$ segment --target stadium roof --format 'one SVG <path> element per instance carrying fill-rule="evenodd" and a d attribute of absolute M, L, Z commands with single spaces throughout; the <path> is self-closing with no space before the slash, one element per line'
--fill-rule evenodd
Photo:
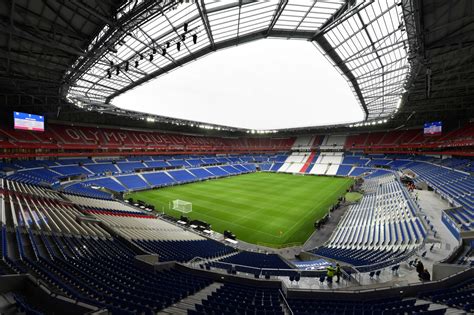
<path fill-rule="evenodd" d="M 386 118 L 396 111 L 410 69 L 407 58 L 408 45 L 401 7 L 393 0 L 372 1 L 320 0 L 316 1 L 200 1 L 191 2 L 161 1 L 144 1 L 126 6 L 117 15 L 116 27 L 110 22 L 92 42 L 86 55 L 79 58 L 66 78 L 71 83 L 68 92 L 69 99 L 86 107 L 96 103 L 95 108 L 107 111 L 115 109 L 106 105 L 115 97 L 155 77 L 159 76 L 211 52 L 245 42 L 266 38 L 295 38 L 314 42 L 331 63 L 335 65 L 347 80 L 369 120 Z"/>
<path fill-rule="evenodd" d="M 100 112 L 109 118 L 119 115 L 134 118 L 147 119 L 147 114 L 122 110 L 112 105 L 114 97 L 148 80 L 180 67 L 193 60 L 219 49 L 258 39 L 271 38 L 301 39 L 313 42 L 347 80 L 366 115 L 367 121 L 381 121 L 392 117 L 392 122 L 414 124 L 426 119 L 442 119 L 449 116 L 461 119 L 472 117 L 474 57 L 473 6 L 470 0 L 441 1 L 403 0 L 364 1 L 360 0 L 217 1 L 95 0 L 13 0 L 0 3 L 0 104 L 3 108 L 14 108 L 55 115 L 59 105 L 63 107 L 62 113 L 72 113 L 67 119 L 93 118 L 92 113 Z M 154 116 L 155 121 L 189 124 L 194 123 L 165 117 Z M 81 107 L 70 107 L 71 102 Z M 135 69 L 135 60 L 140 65 Z"/>
<path fill-rule="evenodd" d="M 113 16 L 125 1 L 74 0 L 70 1 L 54 0 L 11 0 L 0 2 L 0 92 L 7 97 L 6 104 L 17 103 L 17 98 L 24 95 L 31 97 L 40 104 L 51 102 L 54 98 L 56 103 L 63 89 L 65 74 L 74 62 L 80 57 L 85 57 L 91 38 L 95 37 L 104 26 L 103 16 Z"/>

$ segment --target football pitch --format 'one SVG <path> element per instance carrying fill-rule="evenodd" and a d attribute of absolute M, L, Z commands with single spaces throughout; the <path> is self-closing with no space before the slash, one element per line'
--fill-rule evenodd
<path fill-rule="evenodd" d="M 221 233 L 225 230 L 230 230 L 241 240 L 255 244 L 278 248 L 300 245 L 304 243 L 314 230 L 314 222 L 324 216 L 328 210 L 346 190 L 353 183 L 353 179 L 318 176 L 301 176 L 277 173 L 253 173 L 212 180 L 132 193 L 126 196 L 155 205 L 156 211 L 163 211 L 169 215 L 179 218 L 183 213 L 170 209 L 169 205 L 171 201 L 178 199 L 192 203 L 192 212 L 185 214 L 188 218 L 201 220 L 211 224 L 213 230 Z"/>

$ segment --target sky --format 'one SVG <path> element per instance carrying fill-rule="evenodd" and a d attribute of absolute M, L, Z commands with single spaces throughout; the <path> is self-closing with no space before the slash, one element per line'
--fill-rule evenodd
<path fill-rule="evenodd" d="M 265 39 L 215 52 L 137 87 L 115 98 L 111 103 L 122 108 L 171 117 L 242 128 L 261 130 L 304 127 L 357 122 L 363 120 L 363 112 L 345 79 L 337 71 L 313 45 L 307 41 L 272 39 Z"/>

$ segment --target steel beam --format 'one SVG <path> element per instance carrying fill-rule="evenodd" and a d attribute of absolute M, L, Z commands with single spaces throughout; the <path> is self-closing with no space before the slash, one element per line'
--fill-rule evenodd
<path fill-rule="evenodd" d="M 238 38 L 233 38 L 216 44 L 215 47 L 216 50 L 222 49 L 244 43 L 262 39 L 267 37 L 266 30 L 250 33 Z M 159 76 L 176 68 L 177 66 L 173 64 L 169 64 L 160 70 L 151 73 L 141 79 L 134 82 L 131 85 L 127 86 L 119 92 L 111 94 L 106 100 L 109 101 L 121 94 L 151 79 Z M 300 38 L 308 40 L 312 38 L 313 34 L 312 32 L 300 32 L 294 33 L 290 30 L 286 31 L 278 30 L 274 30 L 267 36 L 275 37 L 286 38 L 292 34 L 296 38 Z M 209 46 L 205 46 L 192 55 L 188 55 L 178 60 L 181 65 L 183 65 L 189 62 L 208 54 L 212 52 Z"/>
<path fill-rule="evenodd" d="M 69 46 L 55 41 L 50 41 L 39 38 L 42 37 L 38 34 L 35 35 L 20 29 L 18 27 L 13 27 L 8 23 L 7 23 L 2 19 L 0 22 L 0 31 L 18 37 L 25 39 L 48 48 L 50 49 L 54 49 L 63 51 L 73 55 L 80 56 L 86 55 L 81 51 L 73 48 Z"/>
<path fill-rule="evenodd" d="M 211 50 L 215 51 L 215 44 L 210 24 L 208 17 L 208 14 L 205 5 L 205 1 L 201 0 L 201 6 L 198 1 L 195 2 L 199 13 L 199 15 L 206 31 L 210 44 Z"/>
<path fill-rule="evenodd" d="M 280 1 L 277 8 L 276 9 L 270 24 L 266 32 L 267 36 L 272 31 L 274 27 L 281 15 L 288 3 L 288 0 L 280 0 Z"/>

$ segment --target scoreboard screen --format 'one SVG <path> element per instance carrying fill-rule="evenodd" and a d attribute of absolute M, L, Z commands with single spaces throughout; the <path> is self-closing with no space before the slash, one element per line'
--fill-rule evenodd
<path fill-rule="evenodd" d="M 442 122 L 440 121 L 436 122 L 432 122 L 426 123 L 424 125 L 424 135 L 434 136 L 439 135 L 441 135 L 442 131 Z"/>
<path fill-rule="evenodd" d="M 21 130 L 41 131 L 40 132 L 44 131 L 44 116 L 42 116 L 26 113 L 18 112 L 14 112 L 14 129 Z"/>

